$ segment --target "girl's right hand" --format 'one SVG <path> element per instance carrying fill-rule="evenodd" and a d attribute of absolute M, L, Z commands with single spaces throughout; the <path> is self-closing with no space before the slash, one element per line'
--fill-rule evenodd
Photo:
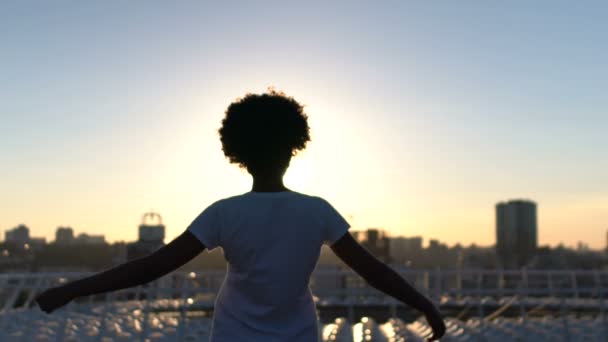
<path fill-rule="evenodd" d="M 432 341 L 437 340 L 442 337 L 445 333 L 446 327 L 444 322 L 439 312 L 433 304 L 430 304 L 429 309 L 425 313 L 425 317 L 433 332 L 432 336 L 427 341 Z"/>
<path fill-rule="evenodd" d="M 63 286 L 48 289 L 43 292 L 34 299 L 42 311 L 49 313 L 65 305 L 74 299 L 70 292 Z"/>

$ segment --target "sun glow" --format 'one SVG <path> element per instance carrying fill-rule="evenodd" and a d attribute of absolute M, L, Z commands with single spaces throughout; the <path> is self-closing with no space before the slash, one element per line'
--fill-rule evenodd
<path fill-rule="evenodd" d="M 311 159 L 304 155 L 298 155 L 291 160 L 290 165 L 284 178 L 285 185 L 289 188 L 296 191 L 306 191 L 313 177 L 314 167 L 313 163 Z"/>

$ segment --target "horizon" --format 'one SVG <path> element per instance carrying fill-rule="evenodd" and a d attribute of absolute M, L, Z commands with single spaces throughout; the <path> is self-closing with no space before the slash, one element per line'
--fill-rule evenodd
<path fill-rule="evenodd" d="M 31 235 L 53 241 L 57 226 L 71 226 L 75 233 L 103 234 L 107 241 L 135 241 L 141 215 L 153 208 L 162 215 L 167 228 L 165 243 L 180 234 L 203 209 L 215 200 L 250 191 L 251 177 L 223 157 L 217 131 L 228 103 L 248 92 L 263 92 L 271 85 L 304 104 L 311 129 L 311 143 L 293 159 L 284 181 L 289 189 L 326 198 L 350 222 L 352 230 L 380 227 L 390 234 L 438 240 L 448 245 L 495 245 L 495 210 L 497 202 L 527 197 L 538 204 L 538 246 L 575 246 L 580 240 L 596 251 L 606 248 L 608 224 L 608 160 L 605 156 L 608 100 L 603 91 L 608 87 L 608 47 L 603 44 L 608 4 L 578 6 L 559 2 L 529 4 L 522 1 L 509 4 L 453 3 L 443 5 L 390 3 L 383 4 L 286 4 L 270 8 L 245 3 L 234 8 L 226 4 L 107 3 L 26 4 L 18 2 L 0 4 L 0 32 L 5 52 L 0 65 L 0 164 L 0 189 L 0 229 L 4 231 L 23 223 L 31 229 Z"/>
<path fill-rule="evenodd" d="M 369 227 L 360 227 L 358 228 L 352 227 L 348 230 L 352 233 L 358 232 L 359 234 L 368 230 L 377 230 L 391 239 L 396 238 L 404 238 L 408 239 L 415 238 L 421 238 L 423 248 L 428 248 L 431 240 L 437 240 L 440 244 L 444 244 L 449 248 L 454 248 L 460 245 L 463 248 L 475 247 L 478 248 L 495 248 L 496 244 L 495 241 L 489 245 L 479 244 L 472 242 L 468 244 L 464 244 L 458 241 L 451 244 L 436 238 L 426 238 L 420 235 L 402 235 L 390 233 L 391 229 L 386 229 L 382 227 L 371 226 Z M 555 245 L 543 244 L 539 244 L 538 248 L 548 247 L 551 248 L 559 248 L 561 247 L 578 250 L 581 246 L 593 252 L 601 252 L 608 249 L 608 247 L 592 248 L 587 242 L 578 240 L 575 244 L 569 244 L 561 242 Z M 81 234 L 85 234 L 91 236 L 103 236 L 106 244 L 127 243 L 137 241 L 137 237 L 133 240 L 124 240 L 118 239 L 111 241 L 105 240 L 105 234 L 99 232 L 79 231 L 73 227 L 69 226 L 57 226 L 56 230 L 60 228 L 69 228 L 73 230 L 74 238 Z M 13 227 L 3 230 L 5 231 L 17 228 L 23 225 L 29 228 L 30 238 L 44 238 L 46 244 L 53 243 L 56 241 L 54 233 L 52 236 L 38 236 L 32 228 L 23 223 L 21 223 Z M 515 201 L 530 199 L 511 199 Z M 159 213 L 155 211 L 148 211 L 147 213 Z M 5 239 L 0 239 L 0 243 L 5 242 Z M 168 243 L 167 238 L 165 238 L 165 243 Z M 607 235 L 608 238 L 608 230 Z"/>

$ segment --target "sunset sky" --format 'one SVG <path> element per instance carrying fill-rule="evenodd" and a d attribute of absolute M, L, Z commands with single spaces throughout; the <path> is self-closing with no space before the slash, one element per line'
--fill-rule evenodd
<path fill-rule="evenodd" d="M 217 132 L 225 108 L 234 98 L 274 86 L 305 104 L 313 138 L 308 148 L 293 160 L 285 184 L 293 190 L 327 198 L 355 228 L 380 227 L 395 235 L 419 235 L 454 243 L 490 245 L 495 241 L 494 206 L 498 201 L 521 197 L 538 202 L 539 243 L 575 245 L 580 239 L 594 248 L 604 248 L 608 226 L 608 8 L 605 2 L 518 1 L 508 2 L 370 2 L 301 2 L 301 6 L 282 2 L 217 2 L 9 1 L 0 3 L 0 232 L 24 222 L 34 235 L 53 240 L 56 226 L 67 225 L 79 232 L 105 234 L 108 241 L 135 240 L 141 215 L 152 208 L 161 213 L 167 226 L 167 241 L 179 234 L 210 202 L 250 190 L 251 178 L 223 157 Z"/>

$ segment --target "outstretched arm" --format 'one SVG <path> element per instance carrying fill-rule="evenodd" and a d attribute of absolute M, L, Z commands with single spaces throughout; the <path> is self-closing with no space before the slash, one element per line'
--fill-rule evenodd
<path fill-rule="evenodd" d="M 429 340 L 439 339 L 445 332 L 445 326 L 439 313 L 431 301 L 421 294 L 396 272 L 373 256 L 368 251 L 355 241 L 350 233 L 347 233 L 330 247 L 336 255 L 364 279 L 373 287 L 393 297 L 423 313 L 427 319 L 433 330 L 433 335 Z"/>
<path fill-rule="evenodd" d="M 46 290 L 35 299 L 43 311 L 50 312 L 66 304 L 75 298 L 127 288 L 150 282 L 178 268 L 196 256 L 206 248 L 196 237 L 187 230 L 177 238 L 148 256 L 130 261 L 103 272 L 53 288 Z"/>

